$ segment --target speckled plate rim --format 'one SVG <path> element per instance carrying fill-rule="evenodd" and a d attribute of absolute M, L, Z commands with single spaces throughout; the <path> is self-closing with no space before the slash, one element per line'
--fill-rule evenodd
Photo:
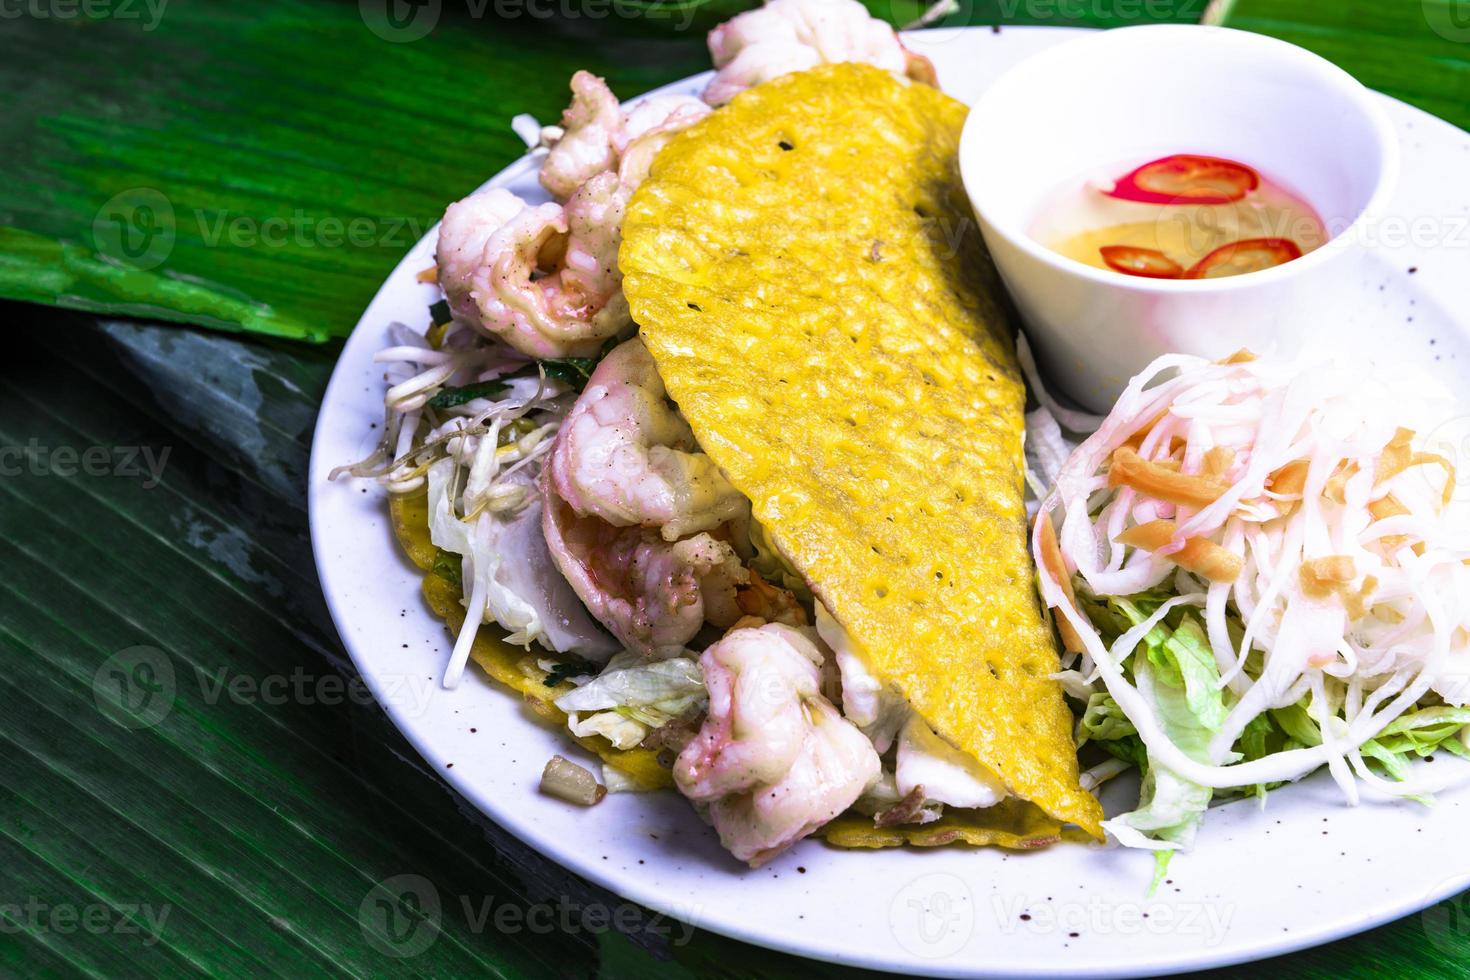
<path fill-rule="evenodd" d="M 851 852 L 808 841 L 759 872 L 736 867 L 683 801 L 672 794 L 613 796 L 592 811 L 570 808 L 535 792 L 541 766 L 554 751 L 572 754 L 566 739 L 534 721 L 517 701 L 472 672 L 455 692 L 436 686 L 449 641 L 418 595 L 419 575 L 395 548 L 381 493 L 358 484 L 326 481 L 331 467 L 367 454 L 381 422 L 382 371 L 370 361 L 393 319 L 422 327 L 435 291 L 414 277 L 432 262 L 433 228 L 391 273 L 347 342 L 328 386 L 314 435 L 309 481 L 309 511 L 314 554 L 329 610 L 355 664 L 386 711 L 428 763 L 475 806 L 541 853 L 626 899 L 714 932 L 782 951 L 854 966 L 936 976 L 1086 977 L 1155 975 L 1236 964 L 1321 944 L 1427 908 L 1470 885 L 1470 858 L 1462 858 L 1465 793 L 1445 794 L 1434 809 L 1374 804 L 1345 808 L 1329 782 L 1317 777 L 1272 795 L 1266 809 L 1239 802 L 1211 810 L 1196 850 L 1175 860 L 1169 879 L 1152 898 L 1146 894 L 1153 863 L 1147 854 L 1077 844 L 1024 855 L 985 850 Z M 1470 160 L 1470 137 L 1436 118 L 1383 96 L 1402 141 L 1406 166 L 1395 214 L 1439 217 L 1441 242 L 1371 247 L 1345 277 L 1342 308 L 1324 312 L 1346 338 L 1380 343 L 1389 323 L 1401 324 L 1394 353 L 1412 349 L 1460 381 L 1470 352 L 1465 325 L 1446 311 L 1470 309 L 1470 283 L 1458 274 L 1445 228 L 1470 216 L 1470 204 L 1453 199 L 1455 169 Z M 1079 33 L 1058 27 L 922 31 L 908 40 L 935 61 L 945 90 L 967 102 L 1012 63 Z M 533 191 L 535 162 L 526 157 L 486 183 Z M 1424 918 L 1430 943 L 1451 927 L 1431 910 Z M 698 92 L 704 75 L 656 91 Z"/>

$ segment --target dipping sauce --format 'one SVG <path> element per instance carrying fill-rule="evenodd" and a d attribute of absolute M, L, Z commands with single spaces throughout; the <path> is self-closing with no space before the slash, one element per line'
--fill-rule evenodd
<path fill-rule="evenodd" d="M 1328 237 L 1320 217 L 1302 197 L 1244 164 L 1222 158 L 1191 154 L 1176 154 L 1133 166 L 1116 166 L 1076 179 L 1052 194 L 1032 230 L 1032 237 L 1060 254 L 1095 267 L 1148 278 L 1195 279 L 1237 275 L 1281 265 L 1323 245 Z"/>

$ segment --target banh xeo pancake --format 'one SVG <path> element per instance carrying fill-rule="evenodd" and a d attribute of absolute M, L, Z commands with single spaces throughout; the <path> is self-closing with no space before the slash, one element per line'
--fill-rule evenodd
<path fill-rule="evenodd" d="M 1065 835 L 1060 823 L 1030 804 L 1008 798 L 984 810 L 949 810 L 936 822 L 920 825 L 876 826 L 871 817 L 856 813 L 844 814 L 817 831 L 829 844 L 850 849 L 880 848 L 904 844 L 925 847 L 961 843 L 1017 849 L 1034 849 L 1055 843 Z M 430 610 L 455 634 L 461 627 L 465 616 L 461 589 L 454 579 L 458 563 L 453 555 L 440 552 L 429 539 L 426 502 L 422 494 L 393 497 L 390 504 L 394 533 L 408 558 L 424 573 L 421 591 Z M 488 677 L 521 695 L 531 713 L 564 730 L 568 717 L 553 702 L 574 686 L 567 681 L 550 679 L 539 655 L 507 641 L 491 626 L 482 626 L 476 633 L 470 655 Z M 657 751 L 642 747 L 620 750 L 603 736 L 572 736 L 584 748 L 621 773 L 633 790 L 650 791 L 674 788 L 670 772 Z"/>
<path fill-rule="evenodd" d="M 457 556 L 438 551 L 430 539 L 428 513 L 424 494 L 394 496 L 390 503 L 393 532 L 408 558 L 424 573 L 421 590 L 429 609 L 456 634 L 465 619 L 461 585 L 457 580 L 460 563 Z M 521 695 L 528 708 L 539 718 L 563 728 L 568 716 L 554 705 L 555 698 L 573 688 L 569 682 L 550 677 L 541 665 L 542 657 L 508 641 L 491 626 L 482 626 L 476 633 L 469 655 L 491 678 Z M 664 789 L 673 786 L 668 769 L 659 763 L 656 752 L 644 748 L 618 749 L 601 736 L 574 736 L 579 744 L 616 769 L 638 790 Z"/>
<path fill-rule="evenodd" d="M 995 774 L 1015 796 L 1100 838 L 1101 807 L 1080 785 L 1070 712 L 1055 680 L 1059 656 L 1036 599 L 1027 547 L 1021 455 L 1024 391 L 998 286 L 963 195 L 955 158 L 965 107 L 938 91 L 869 67 L 844 63 L 789 75 L 750 90 L 671 140 L 628 205 L 619 260 L 631 310 L 661 376 L 704 450 L 752 504 L 754 518 L 848 634 L 874 673 L 898 689 L 935 731 Z"/>

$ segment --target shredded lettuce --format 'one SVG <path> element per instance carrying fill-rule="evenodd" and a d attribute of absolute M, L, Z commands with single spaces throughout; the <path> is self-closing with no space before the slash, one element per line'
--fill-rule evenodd
<path fill-rule="evenodd" d="M 579 736 L 594 734 L 604 735 L 618 748 L 629 748 L 641 742 L 648 733 L 705 705 L 707 696 L 698 662 L 690 657 L 678 657 L 649 663 L 639 655 L 625 652 L 614 656 L 601 674 L 557 699 L 556 706 L 569 714 L 569 728 Z"/>
<path fill-rule="evenodd" d="M 1079 722 L 1078 738 L 1079 746 L 1091 740 L 1105 742 L 1126 740 L 1131 736 L 1136 736 L 1136 728 L 1110 695 L 1104 691 L 1091 693 L 1083 715 Z"/>
<path fill-rule="evenodd" d="M 1150 764 L 1144 772 L 1139 808 L 1103 823 L 1123 843 L 1156 849 L 1175 846 L 1187 847 L 1192 843 L 1200 821 L 1212 797 L 1212 790 L 1187 780 L 1162 765 Z M 1208 745 L 1214 730 L 1204 719 L 1215 708 L 1211 706 L 1196 707 L 1209 701 L 1197 690 L 1192 692 L 1183 678 L 1199 668 L 1185 668 L 1176 661 L 1166 665 L 1155 664 L 1155 657 L 1169 657 L 1181 645 L 1165 640 L 1133 662 L 1133 678 L 1140 691 L 1153 700 L 1155 709 L 1170 739 L 1192 757 L 1204 762 L 1208 757 Z"/>
<path fill-rule="evenodd" d="M 1439 705 L 1412 709 L 1394 720 L 1376 737 L 1360 746 L 1364 757 L 1378 763 L 1389 777 L 1398 780 L 1407 778 L 1412 758 L 1426 758 L 1441 748 L 1463 758 L 1470 758 L 1465 740 L 1470 722 L 1470 707 L 1455 707 Z"/>
<path fill-rule="evenodd" d="M 568 715 L 568 729 L 577 737 L 602 736 L 617 749 L 628 750 L 639 746 L 650 730 L 646 726 L 615 711 L 602 711 L 583 717 L 574 711 Z"/>
<path fill-rule="evenodd" d="M 1151 700 L 1170 740 L 1194 758 L 1207 763 L 1207 746 L 1227 717 L 1234 701 L 1227 688 L 1222 690 L 1218 667 L 1198 612 L 1189 606 L 1174 609 L 1146 635 L 1123 664 L 1125 676 Z M 1131 721 L 1105 690 L 1091 693 L 1077 727 L 1078 745 L 1089 743 L 1138 766 L 1143 780 L 1138 808 L 1104 823 L 1124 844 L 1161 851 L 1190 845 L 1213 795 L 1211 790 L 1188 781 L 1151 760 Z M 1470 760 L 1470 709 L 1431 704 L 1410 709 L 1360 748 L 1365 759 L 1391 779 L 1406 779 L 1412 760 L 1427 757 L 1441 749 Z M 1322 743 L 1321 729 L 1304 701 L 1263 713 L 1248 724 L 1225 762 L 1256 759 Z M 1147 620 L 1171 595 L 1164 588 L 1126 597 L 1091 598 L 1080 580 L 1076 583 L 1090 618 L 1107 644 L 1113 643 L 1126 630 Z M 1279 783 L 1239 791 L 1263 796 Z M 1240 623 L 1231 621 L 1231 631 L 1239 637 Z"/>

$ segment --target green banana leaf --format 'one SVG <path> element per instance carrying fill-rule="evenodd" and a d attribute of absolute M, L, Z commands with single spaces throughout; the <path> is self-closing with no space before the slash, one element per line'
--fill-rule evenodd
<path fill-rule="evenodd" d="M 427 34 L 360 14 L 373 4 L 330 0 L 171 0 L 154 21 L 140 0 L 102 19 L 21 16 L 0 23 L 0 86 L 11 99 L 3 120 L 6 178 L 0 182 L 0 296 L 77 308 L 318 340 L 345 334 L 390 268 L 452 201 L 523 152 L 507 123 L 519 111 L 552 120 L 566 103 L 566 79 L 580 66 L 605 74 L 625 96 L 705 67 L 701 38 L 692 36 L 590 47 L 526 19 L 486 20 L 447 3 Z"/>
<path fill-rule="evenodd" d="M 1310 49 L 1351 72 L 1366 85 L 1425 110 L 1463 128 L 1470 128 L 1470 4 L 1455 0 L 1237 0 L 1213 3 L 1206 22 L 1272 35 Z"/>
<path fill-rule="evenodd" d="M 604 75 L 624 98 L 709 67 L 702 37 L 709 26 L 752 4 L 751 0 L 495 0 L 250 0 L 130 0 L 110 4 L 55 6 L 54 14 L 0 20 L 0 89 L 10 99 L 2 123 L 6 177 L 0 181 L 0 296 L 78 309 L 314 340 L 345 335 L 390 269 L 444 208 L 523 152 L 507 123 L 520 111 L 551 121 L 566 103 L 566 79 L 580 66 Z M 962 0 L 936 23 L 1120 23 L 1110 4 L 1079 0 Z M 899 24 L 913 21 L 928 7 L 920 0 L 867 0 L 875 13 Z M 1203 0 L 1181 0 L 1166 11 L 1171 19 L 1197 18 Z"/>

